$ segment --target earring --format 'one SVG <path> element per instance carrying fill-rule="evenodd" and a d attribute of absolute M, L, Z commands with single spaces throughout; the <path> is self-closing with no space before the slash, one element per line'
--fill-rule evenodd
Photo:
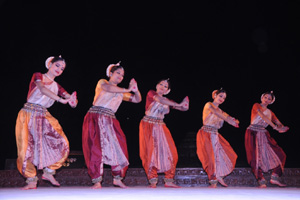
<path fill-rule="evenodd" d="M 171 89 L 169 89 L 163 94 L 166 95 L 169 93 L 170 93 Z"/>

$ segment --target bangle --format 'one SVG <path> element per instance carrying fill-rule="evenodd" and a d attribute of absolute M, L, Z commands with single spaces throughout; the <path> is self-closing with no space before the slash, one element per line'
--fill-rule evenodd
<path fill-rule="evenodd" d="M 225 120 L 226 122 L 230 121 L 230 116 L 228 114 L 226 117 L 225 115 Z"/>
<path fill-rule="evenodd" d="M 125 90 L 127 89 L 123 88 L 123 90 L 124 94 L 126 91 Z"/>

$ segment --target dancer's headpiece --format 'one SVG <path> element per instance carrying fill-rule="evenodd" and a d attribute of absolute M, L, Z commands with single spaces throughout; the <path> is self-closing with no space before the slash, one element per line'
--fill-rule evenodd
<path fill-rule="evenodd" d="M 51 56 L 47 58 L 45 62 L 45 65 L 48 70 L 51 66 L 52 62 L 52 60 L 56 57 L 53 56 Z M 61 60 L 65 63 L 64 59 Z M 62 58 L 60 54 L 59 57 L 60 58 Z"/>
<path fill-rule="evenodd" d="M 261 101 L 266 94 L 270 94 L 272 98 L 272 100 L 270 104 L 273 104 L 275 101 L 275 96 L 273 92 L 274 91 L 269 91 L 271 92 L 266 92 L 261 95 Z"/>
<path fill-rule="evenodd" d="M 110 77 L 110 74 L 112 67 L 116 66 L 120 66 L 121 61 L 120 61 L 116 64 L 111 64 L 107 67 L 106 72 L 107 77 Z"/>

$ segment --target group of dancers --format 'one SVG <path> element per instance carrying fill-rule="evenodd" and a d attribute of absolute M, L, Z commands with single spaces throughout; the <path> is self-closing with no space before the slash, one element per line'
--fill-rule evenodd
<path fill-rule="evenodd" d="M 61 186 L 54 177 L 56 170 L 60 168 L 69 155 L 69 143 L 59 123 L 47 110 L 56 101 L 63 104 L 68 104 L 75 109 L 78 102 L 76 92 L 70 94 L 53 79 L 61 75 L 66 67 L 66 61 L 60 56 L 47 58 L 45 65 L 48 71 L 43 74 L 38 72 L 33 74 L 29 87 L 27 101 L 19 112 L 16 122 L 16 139 L 18 152 L 17 165 L 18 170 L 26 179 L 26 185 L 21 189 L 36 189 L 38 180 L 36 169 L 43 170 L 42 179 L 50 182 L 55 186 Z M 123 100 L 135 103 L 141 102 L 142 98 L 135 80 L 131 79 L 128 88 L 122 88 L 117 85 L 124 79 L 124 69 L 119 63 L 108 65 L 106 72 L 108 79 L 100 79 L 97 84 L 92 106 L 85 115 L 82 130 L 82 146 L 86 165 L 93 184 L 92 189 L 100 189 L 103 176 L 103 165 L 110 165 L 113 177 L 113 185 L 123 188 L 127 188 L 123 181 L 129 165 L 126 138 L 115 115 Z M 165 115 L 169 113 L 171 108 L 186 112 L 189 108 L 189 100 L 187 96 L 179 103 L 164 97 L 171 91 L 170 79 L 161 79 L 156 86 L 156 91 L 151 90 L 147 93 L 145 111 L 145 115 L 140 122 L 139 131 L 139 137 L 140 157 L 151 188 L 156 188 L 158 180 L 158 173 L 165 173 L 164 187 L 179 188 L 174 182 L 175 172 L 178 159 L 177 150 L 171 134 L 163 120 Z M 266 108 L 276 100 L 273 92 L 267 92 L 261 95 L 261 103 L 254 103 L 251 113 L 251 125 L 246 129 L 245 144 L 248 162 L 261 188 L 267 187 L 263 173 L 272 170 L 270 183 L 280 186 L 285 186 L 279 179 L 283 172 L 286 158 L 284 151 L 278 146 L 276 142 L 270 135 L 266 128 L 268 124 L 280 133 L 286 132 L 289 128 L 283 125 L 271 110 Z M 197 134 L 197 155 L 208 176 L 210 187 L 215 188 L 218 183 L 226 187 L 223 178 L 231 173 L 235 166 L 237 155 L 229 144 L 218 131 L 223 125 L 224 121 L 235 127 L 239 126 L 239 121 L 223 111 L 218 107 L 226 100 L 226 90 L 220 89 L 212 92 L 213 101 L 205 104 L 203 111 L 203 125 Z"/>

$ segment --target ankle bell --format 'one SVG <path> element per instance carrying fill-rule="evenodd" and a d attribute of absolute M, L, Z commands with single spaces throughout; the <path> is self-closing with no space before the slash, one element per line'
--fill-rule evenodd
<path fill-rule="evenodd" d="M 37 183 L 38 179 L 36 175 L 35 177 L 31 177 L 26 179 L 26 182 L 27 184 L 33 182 Z"/>
<path fill-rule="evenodd" d="M 44 168 L 43 171 L 45 174 L 55 175 L 56 171 L 48 168 Z"/>

